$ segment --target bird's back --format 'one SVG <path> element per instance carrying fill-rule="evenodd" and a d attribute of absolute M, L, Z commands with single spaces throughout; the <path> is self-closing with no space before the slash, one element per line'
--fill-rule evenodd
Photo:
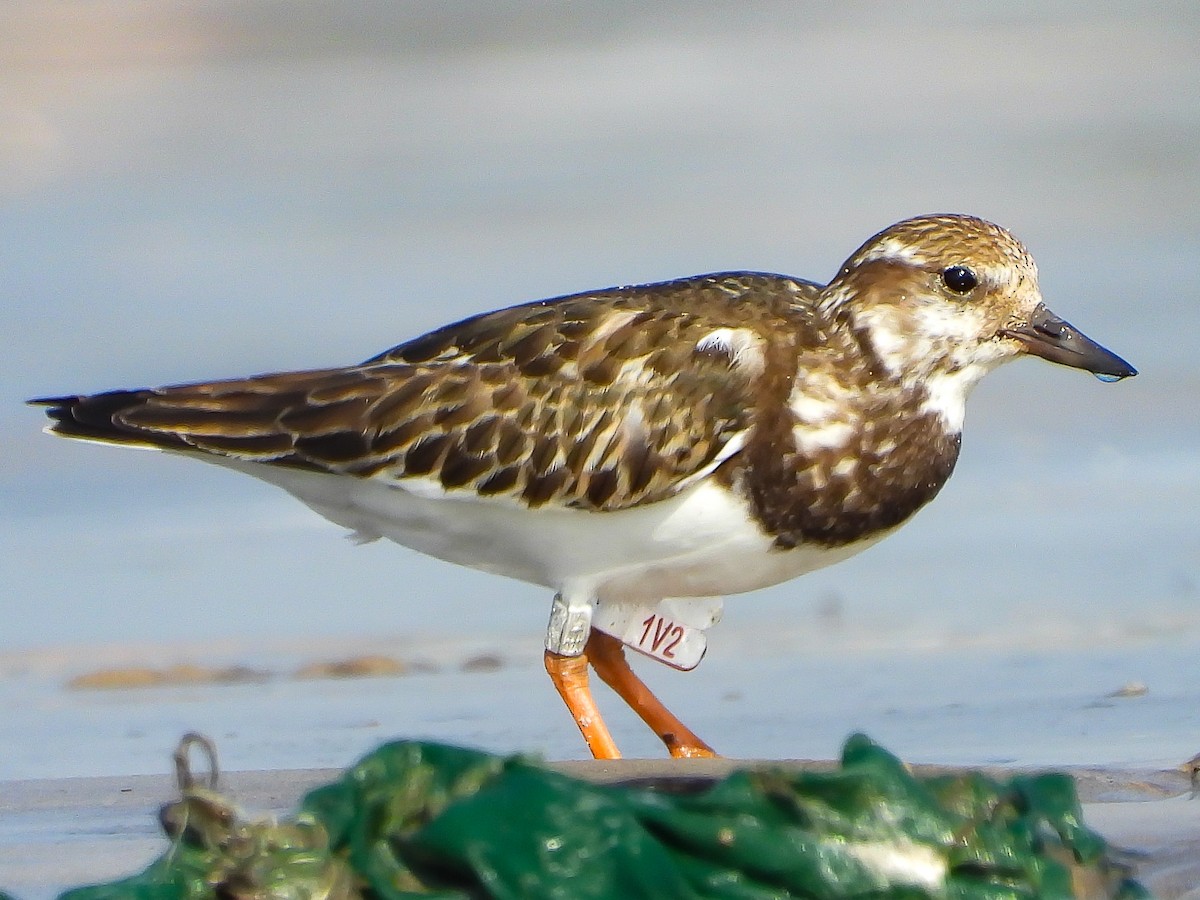
<path fill-rule="evenodd" d="M 476 316 L 442 328 L 352 366 L 156 388 L 42 399 L 57 434 L 73 438 L 152 447 L 264 465 L 351 476 L 432 480 L 446 490 L 513 499 L 532 508 L 546 504 L 601 510 L 626 508 L 668 497 L 709 472 L 743 445 L 768 375 L 778 380 L 799 342 L 817 348 L 823 335 L 814 303 L 818 286 L 780 276 L 752 273 L 723 273 L 651 285 L 625 287 L 537 302 Z"/>

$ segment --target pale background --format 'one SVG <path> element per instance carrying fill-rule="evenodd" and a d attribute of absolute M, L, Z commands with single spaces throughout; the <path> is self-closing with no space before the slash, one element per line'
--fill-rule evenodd
<path fill-rule="evenodd" d="M 730 600 L 704 666 L 687 677 L 646 669 L 684 717 L 710 723 L 720 747 L 738 755 L 832 755 L 849 729 L 862 727 L 897 750 L 925 759 L 1177 763 L 1200 748 L 1196 660 L 1200 637 L 1200 468 L 1197 464 L 1200 318 L 1200 7 L 1193 3 L 925 3 L 547 3 L 13 2 L 0 11 L 0 778 L 159 770 L 178 731 L 203 725 L 218 734 L 230 767 L 340 764 L 389 735 L 416 734 L 565 756 L 583 752 L 540 669 L 540 641 L 550 598 L 540 589 L 448 566 L 389 544 L 355 547 L 292 499 L 250 479 L 178 458 L 51 440 L 25 398 L 355 362 L 437 325 L 478 311 L 578 290 L 742 267 L 826 280 L 864 238 L 898 218 L 938 210 L 976 213 L 1012 228 L 1034 251 L 1050 307 L 1142 370 L 1118 386 L 1032 360 L 992 375 L 972 399 L 960 467 L 943 495 L 900 535 L 853 561 L 772 590 Z M 453 667 L 472 652 L 494 649 L 512 664 L 496 675 L 449 674 L 334 686 L 290 683 L 104 696 L 64 693 L 65 678 L 109 662 L 228 660 L 276 665 L 371 646 Z M 634 721 L 614 715 L 618 738 L 636 753 L 659 752 Z M 1123 705 L 1102 698 L 1130 681 L 1145 681 L 1150 694 Z M 1110 720 L 1074 719 L 1095 699 Z"/>

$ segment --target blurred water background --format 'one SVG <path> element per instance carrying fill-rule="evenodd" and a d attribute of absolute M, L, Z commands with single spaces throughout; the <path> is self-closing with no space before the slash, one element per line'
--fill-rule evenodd
<path fill-rule="evenodd" d="M 1117 386 L 1031 360 L 990 375 L 972 400 L 959 469 L 942 496 L 896 537 L 854 560 L 787 585 L 730 600 L 705 665 L 675 689 L 720 721 L 729 678 L 743 677 L 745 694 L 783 683 L 795 694 L 737 750 L 783 755 L 794 718 L 824 697 L 828 735 L 861 724 L 852 696 L 878 679 L 946 710 L 975 696 L 1005 697 L 1007 675 L 976 685 L 964 672 L 1037 670 L 1029 698 L 1069 683 L 1071 702 L 1144 678 L 1170 735 L 1137 726 L 1116 759 L 1181 760 L 1200 722 L 1193 667 L 1200 640 L 1200 376 L 1200 7 L 1193 3 L 879 3 L 248 2 L 12 1 L 0 7 L 0 706 L 0 778 L 143 768 L 128 755 L 152 726 L 131 726 L 122 700 L 62 700 L 61 680 L 102 661 L 208 654 L 251 662 L 293 641 L 330 647 L 391 640 L 420 656 L 421 647 L 508 646 L 529 670 L 455 678 L 453 693 L 480 692 L 511 731 L 441 727 L 434 688 L 396 729 L 576 754 L 565 713 L 535 717 L 524 692 L 557 702 L 537 671 L 548 599 L 543 590 L 449 566 L 390 544 L 357 547 L 292 499 L 250 479 L 180 458 L 51 440 L 25 398 L 351 363 L 452 319 L 529 299 L 733 267 L 827 279 L 861 241 L 896 219 L 932 211 L 972 212 L 1011 227 L 1035 253 L 1049 306 L 1142 370 Z M 206 695 L 214 728 L 231 715 L 250 729 L 279 698 L 250 686 Z M 113 729 L 110 751 L 89 769 L 70 744 L 85 729 Z M 316 765 L 298 736 L 291 756 L 235 756 L 233 765 Z M 941 726 L 903 750 L 960 758 Z M 1086 752 L 1052 753 L 1061 718 L 1034 730 L 1038 762 Z M 903 656 L 922 674 L 894 680 L 877 668 Z M 383 708 L 408 688 L 384 681 L 369 690 Z M 192 720 L 179 711 L 150 717 L 171 735 Z M 819 675 L 847 665 L 844 684 Z"/>

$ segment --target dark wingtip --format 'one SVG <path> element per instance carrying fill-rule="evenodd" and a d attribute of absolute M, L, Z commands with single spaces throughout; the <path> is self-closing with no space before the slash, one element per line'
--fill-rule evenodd
<path fill-rule="evenodd" d="M 78 395 L 68 395 L 70 396 L 44 397 L 26 400 L 27 405 L 38 407 L 45 407 L 46 416 L 57 423 L 49 428 L 53 431 L 60 434 L 63 424 L 71 421 L 71 410 L 83 398 Z"/>
<path fill-rule="evenodd" d="M 120 442 L 130 441 L 132 436 L 114 424 L 115 415 L 144 399 L 148 392 L 143 390 L 119 390 L 93 395 L 72 395 L 36 398 L 26 401 L 28 405 L 44 407 L 46 414 L 55 423 L 48 428 L 54 433 L 66 437 L 87 438 Z"/>
<path fill-rule="evenodd" d="M 53 418 L 58 414 L 62 414 L 83 398 L 78 395 L 34 398 L 25 401 L 27 405 L 38 407 L 49 407 L 46 411 L 47 415 Z"/>

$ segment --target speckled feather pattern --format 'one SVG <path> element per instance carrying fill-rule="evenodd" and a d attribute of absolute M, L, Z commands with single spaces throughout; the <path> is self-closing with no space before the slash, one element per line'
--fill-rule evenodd
<path fill-rule="evenodd" d="M 448 489 L 507 497 L 533 508 L 548 503 L 598 510 L 625 508 L 663 498 L 712 465 L 730 441 L 749 427 L 752 415 L 751 381 L 719 347 L 696 347 L 715 327 L 732 325 L 766 336 L 786 323 L 786 308 L 810 290 L 803 285 L 775 276 L 725 275 L 589 294 L 512 308 L 472 318 L 399 346 L 359 366 L 65 399 L 58 432 L 228 455 L 255 461 L 365 477 L 392 478 L 433 477 Z"/>
<path fill-rule="evenodd" d="M 363 542 L 383 537 L 439 559 L 549 587 L 555 592 L 544 643 L 546 668 L 595 757 L 620 756 L 587 686 L 589 666 L 650 726 L 674 756 L 712 756 L 713 750 L 657 701 L 624 661 L 623 644 L 685 670 L 699 662 L 721 596 L 757 590 L 844 560 L 884 538 L 939 492 L 958 459 L 967 395 L 987 371 L 1027 353 L 1117 381 L 1137 370 L 1044 307 L 1032 257 L 1008 231 L 970 216 L 936 215 L 901 221 L 864 242 L 827 285 L 772 274 L 729 272 L 580 294 L 503 309 L 451 324 L 350 367 L 169 387 L 30 401 L 48 407 L 52 431 L 65 436 L 166 449 L 229 467 L 277 485 Z"/>
<path fill-rule="evenodd" d="M 487 313 L 431 332 L 352 367 L 48 400 L 57 434 L 158 447 L 361 478 L 435 480 L 443 489 L 533 508 L 551 506 L 606 512 L 658 502 L 709 476 L 742 498 L 777 548 L 848 544 L 899 524 L 935 495 L 952 471 L 959 449 L 959 433 L 931 403 L 925 381 L 940 371 L 953 374 L 967 365 L 952 352 L 957 334 L 926 332 L 922 296 L 938 294 L 937 274 L 956 259 L 970 258 L 989 282 L 976 307 L 1007 321 L 1006 296 L 1037 279 L 1029 254 L 1001 228 L 957 215 L 910 220 L 879 234 L 855 253 L 828 287 L 769 273 L 724 273 L 569 296 Z"/>

